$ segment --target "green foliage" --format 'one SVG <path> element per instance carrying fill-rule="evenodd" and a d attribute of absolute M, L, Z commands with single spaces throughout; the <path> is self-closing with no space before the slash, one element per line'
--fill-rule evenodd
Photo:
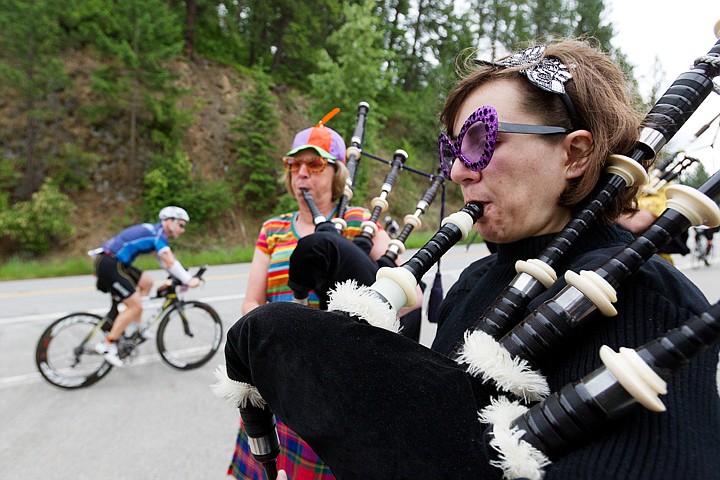
<path fill-rule="evenodd" d="M 275 207 L 272 211 L 272 215 L 278 215 L 294 211 L 298 209 L 297 199 L 286 192 L 280 196 Z"/>
<path fill-rule="evenodd" d="M 178 205 L 187 210 L 194 226 L 200 223 L 211 222 L 230 210 L 231 206 L 231 197 L 229 184 L 221 180 L 203 180 L 192 175 L 192 166 L 186 154 L 178 151 L 173 156 L 156 155 L 152 166 L 144 178 L 143 206 L 145 218 L 154 218 L 160 209 L 168 205 Z"/>
<path fill-rule="evenodd" d="M 58 21 L 59 11 L 62 2 L 29 2 L 22 0 L 5 0 L 0 21 L 0 77 L 6 84 L 19 89 L 22 95 L 36 100 L 45 96 L 48 92 L 66 85 L 67 80 L 60 61 L 56 56 L 61 49 L 63 40 Z"/>
<path fill-rule="evenodd" d="M 247 55 L 247 67 L 258 67 L 272 74 L 278 81 L 302 88 L 306 87 L 307 75 L 317 71 L 318 56 L 329 32 L 336 30 L 343 21 L 341 11 L 343 3 L 332 0 L 299 1 L 295 0 L 249 0 L 238 4 L 239 11 L 234 12 L 238 30 L 241 34 Z"/>
<path fill-rule="evenodd" d="M 54 104 L 57 92 L 68 86 L 68 79 L 58 55 L 61 50 L 64 38 L 59 26 L 58 19 L 62 2 L 30 2 L 19 0 L 7 0 L 3 4 L 0 20 L 0 86 L 8 87 L 10 94 L 19 96 L 22 100 L 23 106 L 20 117 L 24 123 L 24 149 L 22 162 L 19 166 L 24 172 L 18 184 L 18 196 L 25 201 L 43 184 L 45 167 L 42 154 L 37 151 L 44 136 L 51 141 L 53 137 L 47 124 L 61 116 Z"/>
<path fill-rule="evenodd" d="M 697 162 L 694 167 L 688 168 L 681 176 L 682 184 L 687 185 L 696 189 L 703 185 L 709 178 L 710 176 L 704 166 L 701 162 Z"/>
<path fill-rule="evenodd" d="M 13 159 L 0 157 L 0 192 L 8 192 L 14 190 L 18 183 L 21 176 L 20 172 L 18 171 L 17 162 Z"/>
<path fill-rule="evenodd" d="M 109 60 L 93 76 L 93 89 L 108 103 L 127 112 L 131 168 L 138 168 L 138 123 L 144 121 L 157 123 L 161 113 L 173 108 L 176 92 L 169 83 L 174 77 L 165 63 L 181 52 L 183 46 L 182 29 L 179 19 L 163 0 L 127 0 L 120 2 L 106 0 L 97 2 L 96 20 L 85 27 L 94 37 L 93 44 L 100 53 Z M 155 141 L 159 140 L 156 129 Z"/>
<path fill-rule="evenodd" d="M 245 114 L 233 121 L 231 128 L 236 137 L 234 143 L 237 155 L 236 162 L 231 168 L 230 174 L 238 203 L 250 212 L 255 214 L 268 212 L 272 209 L 279 190 L 277 175 L 279 163 L 275 155 L 278 126 L 279 121 L 275 112 L 275 98 L 270 91 L 268 80 L 264 74 L 257 72 L 255 87 L 243 96 L 246 103 Z"/>
<path fill-rule="evenodd" d="M 161 152 L 165 154 L 169 154 L 178 148 L 182 141 L 186 129 L 192 124 L 193 118 L 191 113 L 177 108 L 177 101 L 183 93 L 187 93 L 174 88 L 170 88 L 165 91 L 165 95 L 156 99 L 148 105 L 152 118 L 148 123 L 147 127 L 150 132 L 150 137 L 153 143 L 158 146 Z"/>
<path fill-rule="evenodd" d="M 318 66 L 319 72 L 308 76 L 314 101 L 313 116 L 320 119 L 334 107 L 339 107 L 344 112 L 355 112 L 358 101 L 366 101 L 371 108 L 366 127 L 366 137 L 372 138 L 382 124 L 382 117 L 375 111 L 378 95 L 390 86 L 390 77 L 382 66 L 391 59 L 383 47 L 383 36 L 379 29 L 380 20 L 371 15 L 373 4 L 372 0 L 365 0 L 361 3 L 346 6 L 344 12 L 346 22 L 326 39 L 327 48 L 321 52 Z M 337 53 L 334 58 L 327 52 L 333 48 Z M 351 132 L 341 132 L 345 138 L 349 138 Z"/>
<path fill-rule="evenodd" d="M 60 185 L 65 193 L 81 191 L 87 189 L 91 181 L 92 175 L 100 161 L 100 156 L 93 152 L 84 151 L 78 146 L 71 144 L 66 144 L 58 155 L 48 160 L 48 175 L 56 185 Z"/>
<path fill-rule="evenodd" d="M 294 210 L 297 202 L 278 183 L 279 157 L 284 152 L 287 130 L 280 129 L 276 111 L 290 108 L 292 124 L 302 117 L 313 123 L 337 105 L 343 111 L 329 125 L 349 140 L 359 100 L 371 104 L 363 150 L 388 158 L 397 147 L 408 151 L 412 168 L 435 172 L 439 109 L 456 75 L 455 57 L 465 49 L 479 49 L 479 57 L 490 59 L 505 54 L 524 41 L 562 35 L 594 37 L 624 67 L 632 83 L 634 74 L 623 53 L 609 45 L 614 29 L 604 21 L 604 0 L 347 0 L 246 0 L 238 2 L 198 0 L 193 32 L 185 31 L 188 2 L 157 0 L 56 0 L 49 2 L 6 0 L 0 10 L 0 90 L 7 98 L 18 97 L 8 110 L 22 122 L 21 139 L 7 140 L 9 133 L 0 137 L 7 158 L 0 159 L 0 217 L 6 230 L 12 224 L 17 237 L 18 222 L 5 221 L 35 201 L 29 196 L 48 179 L 67 193 L 79 192 L 97 180 L 125 189 L 121 170 L 127 166 L 133 178 L 144 178 L 143 196 L 127 203 L 113 223 L 156 217 L 158 209 L 168 204 L 183 205 L 194 219 L 183 242 L 200 233 L 197 220 L 212 221 L 234 208 L 256 215 Z M 231 126 L 232 138 L 213 130 L 220 152 L 234 147 L 237 157 L 222 179 L 208 180 L 197 175 L 199 162 L 216 161 L 223 165 L 227 159 L 192 158 L 192 164 L 182 149 L 193 126 L 190 114 L 177 108 L 180 102 L 215 102 L 211 97 L 188 99 L 189 93 L 177 90 L 171 70 L 187 69 L 184 78 L 193 81 L 209 60 L 231 65 L 251 78 L 252 84 Z M 387 170 L 364 158 L 356 180 L 354 205 L 366 205 Z M 409 173 L 400 175 L 393 215 L 401 216 L 425 184 Z M 193 63 L 181 64 L 184 39 L 194 37 L 195 55 Z M 448 202 L 462 203 L 459 187 L 448 185 Z M 83 143 L 77 133 L 91 128 L 92 143 Z M 85 91 L 88 66 L 93 66 L 91 92 Z M 635 98 L 640 110 L 646 110 L 635 81 Z"/>
<path fill-rule="evenodd" d="M 248 64 L 248 51 L 245 40 L 242 36 L 241 27 L 236 20 L 239 14 L 238 9 L 242 9 L 242 2 L 227 2 L 223 4 L 223 8 L 218 8 L 217 2 L 205 0 L 197 0 L 196 5 L 196 22 L 194 40 L 194 47 L 195 53 L 205 58 L 229 65 Z"/>
<path fill-rule="evenodd" d="M 51 183 L 45 183 L 38 192 L 34 193 L 29 201 L 19 202 L 6 209 L 0 210 L 0 231 L 6 239 L 16 244 L 18 250 L 38 254 L 42 254 L 69 239 L 75 232 L 71 222 L 75 207 L 67 196 L 59 191 L 57 186 Z"/>
<path fill-rule="evenodd" d="M 572 35 L 578 37 L 591 37 L 597 40 L 599 44 L 605 51 L 609 52 L 613 50 L 611 40 L 614 35 L 614 29 L 612 25 L 602 22 L 605 8 L 605 2 L 601 0 L 576 0 L 577 6 L 574 10 L 574 21 Z"/>

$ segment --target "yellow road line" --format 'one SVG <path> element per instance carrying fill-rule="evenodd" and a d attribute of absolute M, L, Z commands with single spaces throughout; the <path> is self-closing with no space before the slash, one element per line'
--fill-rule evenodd
<path fill-rule="evenodd" d="M 0 293 L 0 299 L 5 298 L 21 298 L 37 296 L 46 296 L 57 295 L 74 292 L 88 292 L 96 290 L 94 284 L 89 286 L 73 287 L 59 288 L 39 290 L 19 291 L 14 292 Z M 230 274 L 205 277 L 204 279 L 208 281 L 223 280 L 245 278 L 249 275 L 246 273 L 240 274 Z M 165 283 L 165 280 L 157 280 L 153 283 L 156 285 L 161 285 Z"/>

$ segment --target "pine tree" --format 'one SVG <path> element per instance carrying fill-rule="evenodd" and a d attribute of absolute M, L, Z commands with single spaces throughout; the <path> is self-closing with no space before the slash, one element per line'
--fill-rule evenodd
<path fill-rule="evenodd" d="M 63 36 L 58 23 L 59 11 L 63 4 L 51 2 L 29 2 L 22 0 L 6 0 L 0 10 L 0 82 L 9 88 L 11 92 L 15 91 L 23 101 L 22 115 L 24 116 L 25 128 L 24 168 L 16 193 L 19 200 L 28 200 L 41 186 L 45 179 L 45 167 L 39 145 L 43 138 L 50 138 L 51 118 L 60 115 L 53 106 L 53 98 L 56 92 L 66 86 L 68 81 L 58 56 L 61 50 Z"/>
<path fill-rule="evenodd" d="M 94 34 L 94 44 L 103 55 L 110 60 L 94 77 L 94 88 L 103 95 L 109 104 L 126 112 L 128 122 L 129 148 L 130 152 L 129 171 L 135 173 L 143 168 L 139 161 L 138 138 L 141 123 L 152 119 L 155 111 L 163 107 L 162 99 L 175 93 L 169 84 L 172 76 L 165 63 L 176 56 L 183 48 L 182 28 L 176 15 L 163 0 L 125 0 L 121 2 L 104 0 L 99 2 L 98 21 L 89 26 Z"/>
<path fill-rule="evenodd" d="M 257 71 L 255 87 L 243 96 L 246 102 L 245 115 L 233 122 L 232 129 L 238 136 L 235 142 L 237 155 L 236 164 L 232 167 L 230 176 L 234 185 L 238 202 L 251 213 L 266 213 L 273 207 L 278 191 L 277 171 L 280 164 L 275 154 L 275 143 L 277 136 L 279 121 L 275 112 L 275 99 L 271 92 L 267 77 Z"/>

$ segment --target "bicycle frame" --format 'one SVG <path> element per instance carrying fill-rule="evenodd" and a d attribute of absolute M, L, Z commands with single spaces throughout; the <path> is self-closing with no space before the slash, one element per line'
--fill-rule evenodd
<path fill-rule="evenodd" d="M 139 355 L 139 346 L 154 335 L 145 335 L 146 330 L 158 323 L 158 332 L 155 338 L 160 357 L 168 366 L 181 370 L 190 370 L 204 365 L 218 350 L 222 336 L 222 325 L 219 315 L 211 306 L 196 300 L 185 301 L 182 294 L 184 290 L 176 279 L 156 290 L 152 299 L 159 301 L 145 307 L 136 331 L 131 334 L 127 331 L 117 340 L 118 355 L 128 364 Z M 68 314 L 50 324 L 41 335 L 35 350 L 35 361 L 40 373 L 47 381 L 56 386 L 69 389 L 86 387 L 93 384 L 102 378 L 112 369 L 112 365 L 102 358 L 95 346 L 105 340 L 118 316 L 121 300 L 111 295 L 111 307 L 104 316 L 89 312 L 76 312 Z M 195 277 L 202 279 L 206 267 L 201 267 Z"/>

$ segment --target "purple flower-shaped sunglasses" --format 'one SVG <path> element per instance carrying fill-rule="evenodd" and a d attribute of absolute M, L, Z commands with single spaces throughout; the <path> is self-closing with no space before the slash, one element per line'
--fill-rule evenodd
<path fill-rule="evenodd" d="M 461 160 L 466 167 L 473 171 L 480 171 L 487 167 L 493 155 L 498 133 L 537 134 L 541 135 L 554 134 L 566 134 L 571 131 L 563 127 L 553 126 L 533 125 L 499 122 L 496 110 L 491 106 L 482 106 L 467 118 L 455 140 L 450 139 L 445 133 L 440 133 L 438 140 L 438 148 L 441 168 L 445 177 L 449 179 L 453 163 L 456 158 Z"/>

